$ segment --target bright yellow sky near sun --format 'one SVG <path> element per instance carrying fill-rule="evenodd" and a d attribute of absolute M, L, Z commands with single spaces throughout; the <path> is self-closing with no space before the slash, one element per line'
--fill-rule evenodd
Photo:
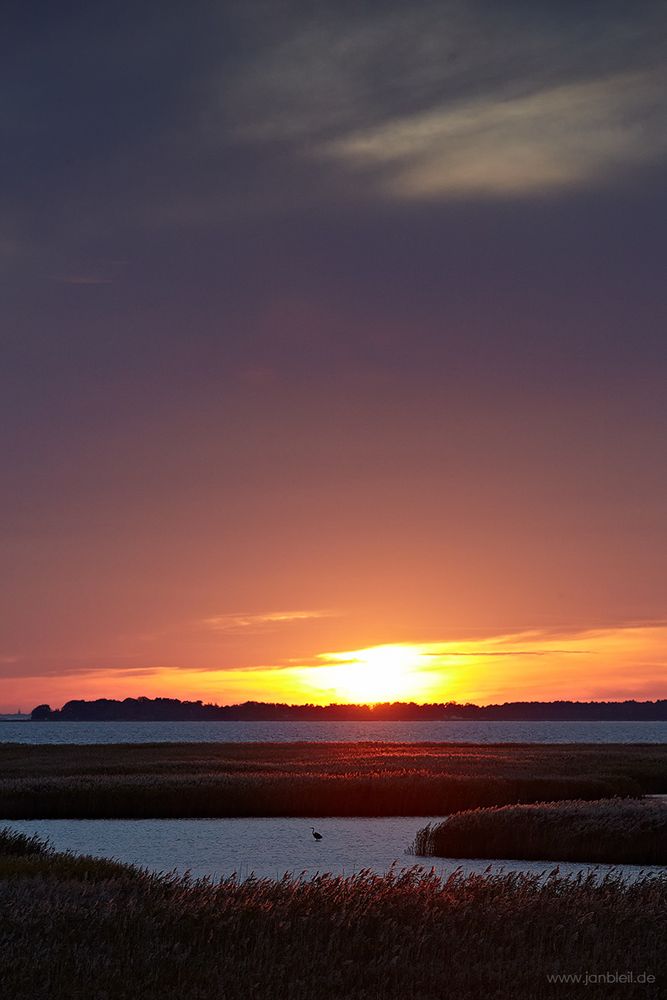
<path fill-rule="evenodd" d="M 458 641 L 381 644 L 363 649 L 320 652 L 310 659 L 241 669 L 211 670 L 157 666 L 142 669 L 91 671 L 55 678 L 35 678 L 34 700 L 59 704 L 70 698 L 166 696 L 226 703 L 255 700 L 295 703 L 374 703 L 388 701 L 469 701 L 482 704 L 499 701 L 572 699 L 591 700 L 662 697 L 666 696 L 664 653 L 667 637 L 667 623 L 553 633 L 537 630 Z M 30 683 L 24 678 L 16 687 L 17 705 L 30 698 Z M 239 618 L 238 629 L 246 627 Z"/>

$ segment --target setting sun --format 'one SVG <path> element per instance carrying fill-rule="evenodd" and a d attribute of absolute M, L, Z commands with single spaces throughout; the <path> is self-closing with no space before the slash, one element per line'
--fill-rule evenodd
<path fill-rule="evenodd" d="M 417 645 L 388 644 L 358 650 L 323 654 L 321 658 L 328 664 L 318 669 L 318 683 L 332 690 L 338 699 L 356 702 L 369 703 L 397 700 L 411 700 L 423 695 L 429 684 L 429 679 L 424 670 L 430 655 Z"/>

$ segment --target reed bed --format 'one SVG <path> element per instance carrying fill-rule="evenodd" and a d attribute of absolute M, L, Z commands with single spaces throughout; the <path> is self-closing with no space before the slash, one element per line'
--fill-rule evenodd
<path fill-rule="evenodd" d="M 0 816 L 8 819 L 69 818 L 163 818 L 190 817 L 442 815 L 475 807 L 579 798 L 586 800 L 667 791 L 667 746 L 562 746 L 439 744 L 308 744 L 168 744 L 129 746 L 0 746 Z"/>
<path fill-rule="evenodd" d="M 205 1000 L 438 1000 L 449 996 L 462 1000 L 590 996 L 590 989 L 550 984 L 548 976 L 596 970 L 637 970 L 664 980 L 667 879 L 644 877 L 630 883 L 619 876 L 567 878 L 516 874 L 464 876 L 458 871 L 445 880 L 420 868 L 379 876 L 367 871 L 348 877 L 320 876 L 314 879 L 197 881 L 172 875 L 159 876 L 118 866 L 113 874 L 95 866 L 62 872 L 60 856 L 47 851 L 38 856 L 51 862 L 37 877 L 30 867 L 30 854 L 14 856 L 15 870 L 0 876 L 0 961 L 4 996 L 19 1000 L 159 1000 L 169 997 Z M 623 996 L 645 995 L 645 987 L 624 987 Z"/>
<path fill-rule="evenodd" d="M 109 859 L 78 855 L 72 852 L 54 852 L 48 842 L 36 835 L 30 836 L 5 828 L 0 830 L 0 882 L 17 878 L 43 878 L 68 880 L 103 881 L 116 878 L 129 879 L 146 879 L 146 873 L 137 867 Z"/>
<path fill-rule="evenodd" d="M 427 826 L 418 832 L 411 849 L 414 855 L 456 858 L 481 858 L 647 865 L 667 865 L 667 803 L 644 800 L 625 800 L 614 799 L 595 802 L 565 801 L 475 809 L 455 813 L 441 823 Z"/>
<path fill-rule="evenodd" d="M 30 836 L 13 830 L 9 828 L 2 828 L 0 832 L 0 857 L 21 857 L 43 855 L 48 852 L 48 843 L 37 835 Z"/>

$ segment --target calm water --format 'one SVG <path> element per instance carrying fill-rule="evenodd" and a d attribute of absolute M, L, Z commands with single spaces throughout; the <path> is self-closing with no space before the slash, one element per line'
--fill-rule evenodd
<path fill-rule="evenodd" d="M 351 874 L 365 867 L 382 874 L 396 864 L 399 868 L 419 864 L 445 875 L 460 866 L 466 871 L 483 872 L 490 864 L 493 870 L 545 872 L 557 866 L 552 862 L 461 860 L 417 858 L 405 853 L 418 829 L 430 821 L 428 817 L 386 817 L 382 818 L 327 818 L 132 820 L 71 820 L 9 821 L 6 825 L 29 834 L 36 833 L 50 840 L 55 849 L 115 858 L 157 871 L 190 870 L 193 875 L 217 878 L 235 873 L 243 879 L 251 874 L 279 879 L 286 871 L 311 877 L 317 873 Z M 611 870 L 608 866 L 559 864 L 560 873 L 568 874 L 595 869 L 602 873 Z M 614 869 L 634 877 L 641 871 L 666 872 L 664 868 L 642 869 L 631 865 Z M 312 825 L 321 833 L 324 839 L 317 843 L 309 832 Z"/>
<path fill-rule="evenodd" d="M 579 742 L 602 743 L 667 743 L 667 722 L 448 722 L 363 723 L 349 722 L 269 722 L 241 723 L 227 722 L 135 723 L 41 723 L 0 721 L 0 742 L 31 744 L 92 744 L 170 742 L 222 742 L 359 741 L 508 743 L 572 743 Z"/>

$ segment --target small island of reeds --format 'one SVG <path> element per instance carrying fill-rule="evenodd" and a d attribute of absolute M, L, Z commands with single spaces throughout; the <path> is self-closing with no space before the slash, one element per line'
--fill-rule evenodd
<path fill-rule="evenodd" d="M 367 871 L 349 877 L 322 875 L 314 879 L 196 881 L 174 875 L 157 875 L 111 861 L 55 853 L 37 839 L 0 830 L 0 961 L 4 996 L 13 1000 L 162 1000 L 180 997 L 196 1000 L 426 1000 L 444 997 L 472 1000 L 587 996 L 591 991 L 557 977 L 620 969 L 644 975 L 644 983 L 626 988 L 622 996 L 643 996 L 664 978 L 664 948 L 667 878 L 644 876 L 630 882 L 618 874 L 562 878 L 555 874 L 438 875 L 418 868 L 378 876 Z"/>
<path fill-rule="evenodd" d="M 510 805 L 461 811 L 453 814 L 438 824 L 427 826 L 418 832 L 411 852 L 416 855 L 455 858 L 480 858 L 646 865 L 667 865 L 667 803 L 660 800 L 630 800 L 610 799 L 595 801 L 565 801 Z"/>

